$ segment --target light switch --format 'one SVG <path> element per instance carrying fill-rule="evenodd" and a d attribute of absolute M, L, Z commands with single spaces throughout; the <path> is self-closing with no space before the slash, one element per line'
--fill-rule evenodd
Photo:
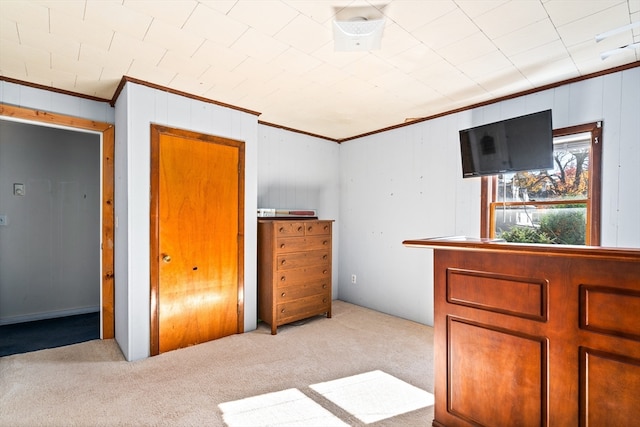
<path fill-rule="evenodd" d="M 24 196 L 25 194 L 25 188 L 24 184 L 20 183 L 14 183 L 13 188 L 14 195 L 19 196 Z"/>

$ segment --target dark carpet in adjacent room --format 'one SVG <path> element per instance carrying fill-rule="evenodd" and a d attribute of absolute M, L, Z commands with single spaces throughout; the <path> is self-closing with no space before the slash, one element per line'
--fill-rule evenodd
<path fill-rule="evenodd" d="M 51 348 L 59 347 L 97 339 L 100 337 L 99 329 L 100 325 L 100 312 L 85 314 L 0 326 L 0 357 Z"/>

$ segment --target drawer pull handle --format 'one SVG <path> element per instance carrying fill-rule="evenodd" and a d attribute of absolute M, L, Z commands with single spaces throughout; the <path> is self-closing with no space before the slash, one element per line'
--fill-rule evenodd
<path fill-rule="evenodd" d="M 279 230 L 280 233 L 283 233 L 285 231 L 284 227 L 281 227 Z"/>
<path fill-rule="evenodd" d="M 326 298 L 323 298 L 323 303 L 326 303 L 327 302 Z"/>
<path fill-rule="evenodd" d="M 323 289 L 326 289 L 327 287 L 326 283 L 325 285 L 324 283 L 322 286 Z"/>
<path fill-rule="evenodd" d="M 313 228 L 312 226 L 309 226 L 308 229 L 309 232 L 311 232 Z"/>
<path fill-rule="evenodd" d="M 285 248 L 285 244 L 283 242 L 280 246 L 281 249 Z"/>
<path fill-rule="evenodd" d="M 286 260 L 283 259 L 281 262 L 281 265 L 285 265 L 286 264 Z"/>
<path fill-rule="evenodd" d="M 324 227 L 325 232 L 326 231 L 328 230 L 328 226 L 326 224 Z"/>
<path fill-rule="evenodd" d="M 281 313 L 285 313 L 285 309 L 283 309 L 285 308 L 281 309 Z"/>
<path fill-rule="evenodd" d="M 327 274 L 328 272 L 328 270 L 323 270 L 323 274 Z"/>
<path fill-rule="evenodd" d="M 282 292 L 281 297 L 285 297 L 286 295 L 286 293 L 284 292 Z"/>
<path fill-rule="evenodd" d="M 304 229 L 303 228 L 301 225 L 300 227 L 298 227 L 297 231 L 300 232 Z"/>
<path fill-rule="evenodd" d="M 325 239 L 323 242 L 323 245 L 327 245 L 328 243 L 327 239 L 326 241 Z"/>
<path fill-rule="evenodd" d="M 286 276 L 282 276 L 280 280 L 283 282 L 286 281 Z"/>
<path fill-rule="evenodd" d="M 325 254 L 324 256 L 323 254 L 323 260 L 326 260 L 328 257 L 329 256 Z"/>

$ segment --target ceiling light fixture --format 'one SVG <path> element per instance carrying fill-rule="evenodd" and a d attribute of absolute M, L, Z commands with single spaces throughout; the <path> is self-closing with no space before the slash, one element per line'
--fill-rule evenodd
<path fill-rule="evenodd" d="M 640 48 L 640 42 L 636 42 L 631 44 L 614 49 L 606 51 L 601 53 L 601 59 L 604 60 L 610 56 L 626 52 L 630 50 L 632 50 Z"/>
<path fill-rule="evenodd" d="M 599 42 L 613 35 L 630 30 L 631 30 L 636 27 L 640 27 L 640 21 L 633 23 L 614 29 L 598 34 L 595 37 L 596 42 Z"/>
<path fill-rule="evenodd" d="M 335 51 L 368 51 L 380 49 L 382 35 L 384 28 L 385 19 L 374 19 L 370 20 L 363 17 L 359 17 L 344 21 L 333 20 L 334 48 Z"/>

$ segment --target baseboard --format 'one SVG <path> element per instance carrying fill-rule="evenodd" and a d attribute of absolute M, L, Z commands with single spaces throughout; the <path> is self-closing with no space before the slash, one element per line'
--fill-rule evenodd
<path fill-rule="evenodd" d="M 0 318 L 0 326 L 19 323 L 63 317 L 98 312 L 100 311 L 100 306 L 89 306 L 91 307 L 86 307 L 48 312 L 36 313 L 25 315 L 15 316 L 4 318 Z"/>

